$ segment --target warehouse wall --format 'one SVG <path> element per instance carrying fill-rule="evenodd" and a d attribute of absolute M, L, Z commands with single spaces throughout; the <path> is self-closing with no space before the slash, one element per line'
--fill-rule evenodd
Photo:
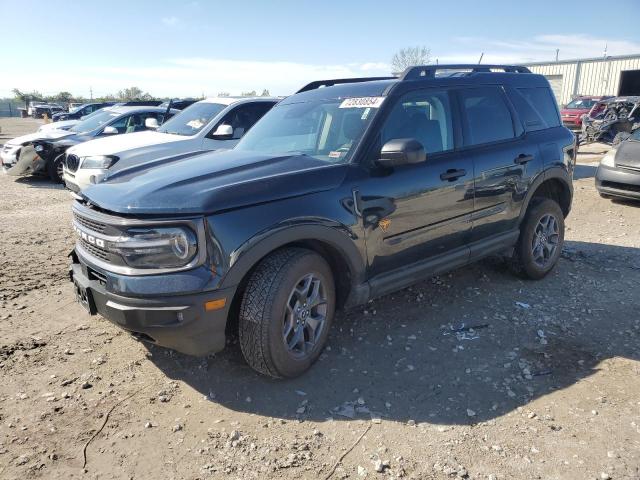
<path fill-rule="evenodd" d="M 567 62 L 558 62 L 539 64 L 530 64 L 526 65 L 534 72 L 548 76 L 555 76 L 562 75 L 562 84 L 561 91 L 557 99 L 560 104 L 567 104 L 574 95 L 617 95 L 620 82 L 620 72 L 626 70 L 640 70 L 640 56 L 618 59 L 614 58 L 608 59 L 586 60 Z"/>

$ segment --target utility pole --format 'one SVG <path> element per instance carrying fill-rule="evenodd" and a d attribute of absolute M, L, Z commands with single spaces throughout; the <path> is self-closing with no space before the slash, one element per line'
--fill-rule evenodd
<path fill-rule="evenodd" d="M 93 95 L 92 88 L 90 85 L 90 99 L 93 100 Z"/>
<path fill-rule="evenodd" d="M 559 60 L 559 49 L 556 49 L 555 61 L 558 62 Z"/>

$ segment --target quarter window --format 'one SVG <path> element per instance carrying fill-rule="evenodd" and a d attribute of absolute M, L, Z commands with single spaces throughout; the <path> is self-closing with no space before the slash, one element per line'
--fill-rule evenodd
<path fill-rule="evenodd" d="M 528 131 L 538 130 L 560 126 L 560 119 L 554 98 L 548 88 L 539 87 L 537 88 L 517 88 L 514 97 L 514 103 L 519 115 L 523 116 L 525 127 Z"/>
<path fill-rule="evenodd" d="M 454 148 L 453 134 L 453 128 L 450 102 L 448 92 L 444 91 L 427 90 L 408 93 L 398 101 L 387 118 L 382 129 L 382 145 L 393 139 L 406 138 L 412 138 L 417 140 L 424 146 L 426 153 L 431 154 L 450 150 Z"/>
<path fill-rule="evenodd" d="M 459 91 L 460 102 L 463 114 L 465 139 L 465 146 L 479 145 L 513 138 L 515 135 L 511 113 L 504 99 L 504 95 L 498 87 L 483 87 L 479 88 L 465 89 Z"/>

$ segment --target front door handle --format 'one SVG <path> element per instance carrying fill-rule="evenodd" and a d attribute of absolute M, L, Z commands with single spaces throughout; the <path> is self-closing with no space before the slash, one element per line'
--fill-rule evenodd
<path fill-rule="evenodd" d="M 455 180 L 466 175 L 466 170 L 462 169 L 450 169 L 440 175 L 441 180 L 446 181 L 450 181 L 450 182 Z"/>
<path fill-rule="evenodd" d="M 527 163 L 533 160 L 535 156 L 528 154 L 520 154 L 519 156 L 514 159 L 514 163 L 517 164 L 522 165 Z"/>

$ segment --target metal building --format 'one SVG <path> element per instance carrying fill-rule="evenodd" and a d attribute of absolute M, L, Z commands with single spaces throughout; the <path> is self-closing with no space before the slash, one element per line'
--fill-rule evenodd
<path fill-rule="evenodd" d="M 640 95 L 640 54 L 635 55 L 613 56 L 535 63 L 523 64 L 536 73 L 543 74 L 549 81 L 556 96 L 558 103 L 562 105 L 568 103 L 573 97 L 581 95 L 610 95 L 614 96 L 627 95 Z"/>

